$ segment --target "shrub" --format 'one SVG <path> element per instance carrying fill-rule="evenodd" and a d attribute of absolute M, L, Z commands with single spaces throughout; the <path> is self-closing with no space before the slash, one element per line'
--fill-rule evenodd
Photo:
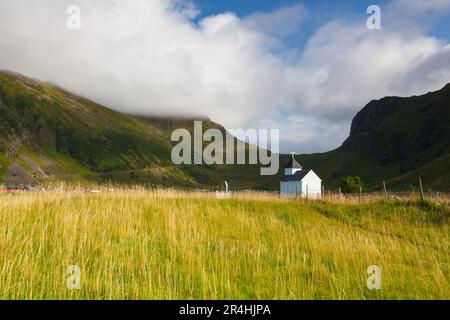
<path fill-rule="evenodd" d="M 358 193 L 362 187 L 363 183 L 360 177 L 356 176 L 349 176 L 342 179 L 340 186 L 343 193 Z"/>

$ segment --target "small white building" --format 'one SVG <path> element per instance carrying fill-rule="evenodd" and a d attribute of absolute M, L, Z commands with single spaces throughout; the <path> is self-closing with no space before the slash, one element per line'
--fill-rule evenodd
<path fill-rule="evenodd" d="M 305 170 L 295 159 L 293 155 L 292 158 L 286 165 L 284 169 L 284 176 L 280 183 L 280 195 L 284 197 L 303 197 L 313 199 L 321 199 L 322 193 L 322 181 L 313 170 Z"/>

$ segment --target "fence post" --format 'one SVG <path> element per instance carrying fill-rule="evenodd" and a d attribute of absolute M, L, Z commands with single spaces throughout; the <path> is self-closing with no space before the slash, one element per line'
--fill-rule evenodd
<path fill-rule="evenodd" d="M 323 184 L 322 187 L 322 201 L 325 201 L 325 189 Z"/>
<path fill-rule="evenodd" d="M 384 198 L 385 202 L 387 199 L 387 193 L 386 184 L 384 180 L 383 181 Z"/>
<path fill-rule="evenodd" d="M 422 182 L 421 177 L 419 177 L 420 193 L 420 195 L 422 203 L 424 202 L 424 195 Z"/>
<path fill-rule="evenodd" d="M 362 191 L 362 186 L 359 186 L 359 203 L 361 203 Z"/>

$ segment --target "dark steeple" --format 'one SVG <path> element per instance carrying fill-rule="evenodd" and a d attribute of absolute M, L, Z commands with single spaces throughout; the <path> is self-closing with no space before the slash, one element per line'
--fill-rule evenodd
<path fill-rule="evenodd" d="M 292 159 L 289 160 L 287 164 L 286 164 L 284 168 L 287 169 L 293 168 L 294 169 L 303 169 L 303 168 L 295 159 L 294 154 L 292 154 Z"/>

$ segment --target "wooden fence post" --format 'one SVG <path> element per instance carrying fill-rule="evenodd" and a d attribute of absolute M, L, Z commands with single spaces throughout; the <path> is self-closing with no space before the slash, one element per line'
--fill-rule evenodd
<path fill-rule="evenodd" d="M 420 195 L 422 203 L 424 202 L 424 195 L 422 182 L 421 177 L 419 177 L 420 193 Z"/>
<path fill-rule="evenodd" d="M 325 201 L 325 189 L 323 184 L 322 187 L 322 201 Z"/>
<path fill-rule="evenodd" d="M 362 186 L 360 186 L 359 189 L 359 203 L 361 203 L 362 191 Z"/>
<path fill-rule="evenodd" d="M 384 198 L 385 202 L 387 199 L 387 193 L 386 184 L 384 180 L 383 181 Z"/>

